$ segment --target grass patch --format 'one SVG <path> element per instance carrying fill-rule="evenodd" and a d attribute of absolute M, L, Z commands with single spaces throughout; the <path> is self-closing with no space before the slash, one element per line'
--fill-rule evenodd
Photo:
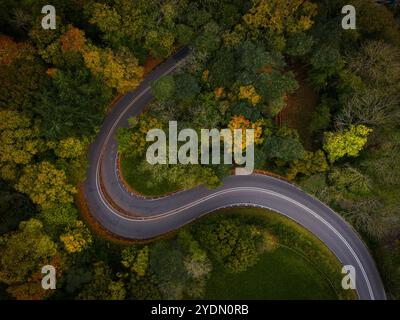
<path fill-rule="evenodd" d="M 140 167 L 141 163 L 139 159 L 128 157 L 120 157 L 120 162 L 121 174 L 126 182 L 132 189 L 141 194 L 145 196 L 160 196 L 177 191 L 179 188 L 178 186 L 167 181 L 158 182 L 154 183 L 155 179 L 153 177 L 155 173 L 150 170 L 144 170 Z"/>
<path fill-rule="evenodd" d="M 215 268 L 208 283 L 206 295 L 206 299 L 316 299 L 320 299 L 335 300 L 339 298 L 325 277 L 308 262 L 303 258 L 287 248 L 281 247 L 274 251 L 274 252 L 263 254 L 257 264 L 246 271 L 238 274 L 232 274 L 228 273 L 220 266 Z"/>
<path fill-rule="evenodd" d="M 215 260 L 213 271 L 207 287 L 206 297 L 210 299 L 357 299 L 356 292 L 351 290 L 342 290 L 341 285 L 342 274 L 340 262 L 320 240 L 295 222 L 279 214 L 267 210 L 256 208 L 231 208 L 221 210 L 206 218 L 219 220 L 230 215 L 237 217 L 244 223 L 258 224 L 264 227 L 279 240 L 280 247 L 274 251 L 263 254 L 257 264 L 244 272 L 237 274 L 228 273 Z"/>

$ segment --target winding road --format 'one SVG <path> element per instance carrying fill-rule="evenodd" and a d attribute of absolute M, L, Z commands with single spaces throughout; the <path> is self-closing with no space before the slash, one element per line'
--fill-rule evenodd
<path fill-rule="evenodd" d="M 337 214 L 321 202 L 288 183 L 272 177 L 262 175 L 240 176 L 232 176 L 225 179 L 222 187 L 212 190 L 201 187 L 176 193 L 165 197 L 154 199 L 145 199 L 131 194 L 120 181 L 117 169 L 117 145 L 114 138 L 118 127 L 128 126 L 128 118 L 138 115 L 153 98 L 150 91 L 150 84 L 161 76 L 172 72 L 182 64 L 188 53 L 184 48 L 152 71 L 135 91 L 127 94 L 120 99 L 107 117 L 89 151 L 89 167 L 84 189 L 86 199 L 89 210 L 95 219 L 109 232 L 118 236 L 129 239 L 149 239 L 174 230 L 200 217 L 217 209 L 233 206 L 255 206 L 270 209 L 284 215 L 300 224 L 322 240 L 344 265 L 353 265 L 356 271 L 356 290 L 360 299 L 386 299 L 384 288 L 378 271 L 369 251 L 354 229 Z"/>

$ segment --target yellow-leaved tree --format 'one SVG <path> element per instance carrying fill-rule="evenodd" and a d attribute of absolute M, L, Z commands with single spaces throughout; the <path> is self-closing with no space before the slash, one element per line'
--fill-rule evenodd
<path fill-rule="evenodd" d="M 325 140 L 323 148 L 328 154 L 328 158 L 330 161 L 332 163 L 341 158 L 345 156 L 356 157 L 364 147 L 368 140 L 368 136 L 373 130 L 369 128 L 364 125 L 352 125 L 347 129 L 342 131 L 334 132 L 326 132 L 324 136 L 324 140 Z"/>
<path fill-rule="evenodd" d="M 109 87 L 114 88 L 120 93 L 124 93 L 137 87 L 142 79 L 143 73 L 143 67 L 140 66 L 137 58 L 132 55 L 128 50 L 122 49 L 117 52 L 114 52 L 110 49 L 102 49 L 92 45 L 88 45 L 83 55 L 86 67 L 91 70 L 92 73 L 102 77 L 104 81 Z"/>
<path fill-rule="evenodd" d="M 228 125 L 228 127 L 232 132 L 232 136 L 234 136 L 234 130 L 238 129 L 242 129 L 242 142 L 241 140 L 242 146 L 242 150 L 245 150 L 247 145 L 245 129 L 254 129 L 254 142 L 257 146 L 263 142 L 263 136 L 262 138 L 263 130 L 263 122 L 262 120 L 258 120 L 254 122 L 252 122 L 244 117 L 243 115 L 236 115 L 231 118 L 231 119 Z M 240 141 L 234 141 L 235 144 L 240 143 Z"/>
<path fill-rule="evenodd" d="M 91 234 L 88 228 L 84 224 L 81 220 L 76 220 L 74 225 L 67 228 L 65 233 L 60 236 L 60 239 L 68 253 L 76 253 L 82 251 L 91 245 L 93 241 Z"/>
<path fill-rule="evenodd" d="M 66 175 L 64 171 L 58 169 L 52 164 L 46 161 L 44 161 L 39 163 L 26 166 L 23 171 L 23 173 L 16 185 L 17 190 L 28 195 L 31 199 L 33 203 L 40 205 L 44 209 L 48 209 L 53 207 L 58 204 L 73 203 L 73 194 L 77 192 L 76 188 L 68 183 Z"/>
<path fill-rule="evenodd" d="M 14 181 L 17 177 L 17 167 L 29 164 L 31 161 L 33 156 L 45 147 L 43 140 L 39 138 L 39 126 L 33 123 L 29 117 L 17 111 L 11 110 L 4 110 L 0 112 L 0 177 L 5 180 Z"/>
<path fill-rule="evenodd" d="M 250 29 L 255 30 L 266 30 L 278 33 L 295 33 L 307 30 L 311 28 L 313 24 L 313 19 L 317 12 L 317 5 L 309 1 L 301 0 L 254 0 L 252 8 L 242 17 Z"/>

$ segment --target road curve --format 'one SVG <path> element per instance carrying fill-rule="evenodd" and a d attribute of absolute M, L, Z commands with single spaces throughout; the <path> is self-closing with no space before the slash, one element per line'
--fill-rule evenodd
<path fill-rule="evenodd" d="M 130 239 L 148 239 L 174 230 L 214 210 L 231 206 L 255 206 L 270 209 L 284 215 L 300 224 L 322 240 L 344 265 L 353 265 L 356 271 L 356 290 L 360 299 L 386 299 L 384 288 L 378 271 L 368 249 L 351 226 L 327 206 L 289 183 L 267 176 L 260 175 L 242 176 L 232 176 L 225 179 L 222 187 L 212 190 L 201 187 L 176 193 L 166 197 L 155 199 L 144 199 L 131 194 L 125 189 L 118 176 L 116 163 L 117 159 L 117 146 L 114 138 L 117 128 L 127 126 L 129 117 L 138 115 L 153 98 L 150 92 L 150 84 L 161 76 L 169 73 L 178 68 L 187 54 L 187 50 L 183 50 L 173 56 L 149 74 L 135 91 L 127 94 L 120 99 L 107 117 L 89 151 L 89 166 L 84 188 L 88 208 L 95 219 L 107 230 L 113 234 Z"/>

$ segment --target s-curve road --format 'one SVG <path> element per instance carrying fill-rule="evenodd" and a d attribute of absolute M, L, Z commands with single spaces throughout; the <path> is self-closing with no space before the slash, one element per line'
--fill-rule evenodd
<path fill-rule="evenodd" d="M 172 231 L 217 209 L 232 206 L 247 205 L 268 208 L 284 215 L 300 224 L 322 240 L 344 265 L 352 265 L 356 271 L 356 289 L 360 299 L 386 299 L 384 288 L 374 261 L 365 245 L 354 230 L 336 213 L 319 201 L 289 183 L 270 177 L 261 175 L 241 176 L 232 176 L 225 179 L 222 187 L 212 190 L 201 187 L 176 193 L 159 199 L 146 199 L 130 194 L 121 183 L 117 170 L 117 146 L 114 138 L 118 127 L 127 126 L 129 117 L 138 115 L 153 98 L 150 92 L 150 84 L 156 79 L 177 69 L 187 55 L 187 50 L 183 49 L 154 70 L 135 91 L 127 94 L 121 98 L 107 117 L 96 139 L 90 147 L 88 176 L 85 185 L 85 196 L 91 214 L 109 232 L 118 236 L 130 239 L 148 239 Z"/>

